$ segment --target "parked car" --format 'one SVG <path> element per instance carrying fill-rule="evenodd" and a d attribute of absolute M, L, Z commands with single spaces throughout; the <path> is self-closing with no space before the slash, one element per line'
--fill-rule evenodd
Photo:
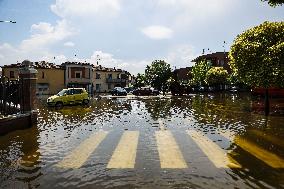
<path fill-rule="evenodd" d="M 200 86 L 198 90 L 200 92 L 207 92 L 208 91 L 208 87 L 206 86 Z"/>
<path fill-rule="evenodd" d="M 134 89 L 131 87 L 127 87 L 123 88 L 128 92 L 126 93 L 132 93 Z"/>
<path fill-rule="evenodd" d="M 120 87 L 115 87 L 111 92 L 112 95 L 115 96 L 126 96 L 127 94 L 127 92 L 124 88 Z"/>
<path fill-rule="evenodd" d="M 230 88 L 230 92 L 238 92 L 239 88 L 238 86 L 233 86 Z"/>
<path fill-rule="evenodd" d="M 52 96 L 47 99 L 47 104 L 50 106 L 62 107 L 63 105 L 80 104 L 85 104 L 85 105 L 89 103 L 89 97 L 87 91 L 83 88 L 67 88 L 69 89 L 65 89 L 61 90 L 58 94 Z"/>
<path fill-rule="evenodd" d="M 139 96 L 146 96 L 155 95 L 159 95 L 159 91 L 154 89 L 155 88 L 146 87 L 142 87 L 133 91 L 133 94 Z"/>

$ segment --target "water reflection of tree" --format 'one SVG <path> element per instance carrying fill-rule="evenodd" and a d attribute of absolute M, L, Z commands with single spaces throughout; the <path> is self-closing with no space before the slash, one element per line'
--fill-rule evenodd
<path fill-rule="evenodd" d="M 191 106 L 190 104 L 190 100 L 186 97 L 181 98 L 179 97 L 174 97 L 174 96 L 170 98 L 164 98 L 146 99 L 142 100 L 145 104 L 145 106 L 148 112 L 154 120 L 156 120 L 160 118 L 169 118 L 173 116 L 171 115 L 175 115 L 181 113 L 185 111 L 189 111 Z"/>
<path fill-rule="evenodd" d="M 145 103 L 145 106 L 148 112 L 154 120 L 157 120 L 159 118 L 166 118 L 171 116 L 170 110 L 171 108 L 171 99 L 163 98 L 156 98 L 154 99 L 145 99 L 141 100 Z"/>
<path fill-rule="evenodd" d="M 219 93 L 217 94 L 211 94 L 197 95 L 192 97 L 192 114 L 197 121 L 204 124 L 224 123 L 228 124 L 229 123 L 241 121 L 248 121 L 249 116 L 243 116 L 250 111 L 248 107 L 250 100 L 248 95 L 235 95 L 228 93 Z"/>

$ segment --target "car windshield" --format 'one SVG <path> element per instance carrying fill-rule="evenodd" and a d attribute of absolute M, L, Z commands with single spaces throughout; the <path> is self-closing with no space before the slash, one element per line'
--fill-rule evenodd
<path fill-rule="evenodd" d="M 61 91 L 56 95 L 59 96 L 64 96 L 62 95 L 66 94 L 67 90 L 63 90 Z"/>

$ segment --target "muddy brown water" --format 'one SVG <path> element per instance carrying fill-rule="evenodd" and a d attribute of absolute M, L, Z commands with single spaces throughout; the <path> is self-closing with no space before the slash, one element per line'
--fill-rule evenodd
<path fill-rule="evenodd" d="M 44 99 L 40 99 L 38 105 L 39 110 L 37 126 L 26 130 L 17 131 L 0 137 L 0 188 L 112 188 L 284 188 L 284 117 L 283 112 L 274 109 L 275 113 L 268 117 L 263 116 L 255 107 L 250 95 L 245 93 L 237 94 L 221 93 L 219 94 L 197 94 L 184 97 L 159 96 L 155 97 L 105 97 L 93 100 L 88 107 L 76 106 L 70 106 L 59 109 L 45 107 Z"/>

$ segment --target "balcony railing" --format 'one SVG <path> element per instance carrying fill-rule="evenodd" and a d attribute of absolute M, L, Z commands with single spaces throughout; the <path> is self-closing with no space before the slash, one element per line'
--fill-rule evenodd
<path fill-rule="evenodd" d="M 127 81 L 124 79 L 115 79 L 107 78 L 106 81 L 108 83 L 123 83 Z"/>

